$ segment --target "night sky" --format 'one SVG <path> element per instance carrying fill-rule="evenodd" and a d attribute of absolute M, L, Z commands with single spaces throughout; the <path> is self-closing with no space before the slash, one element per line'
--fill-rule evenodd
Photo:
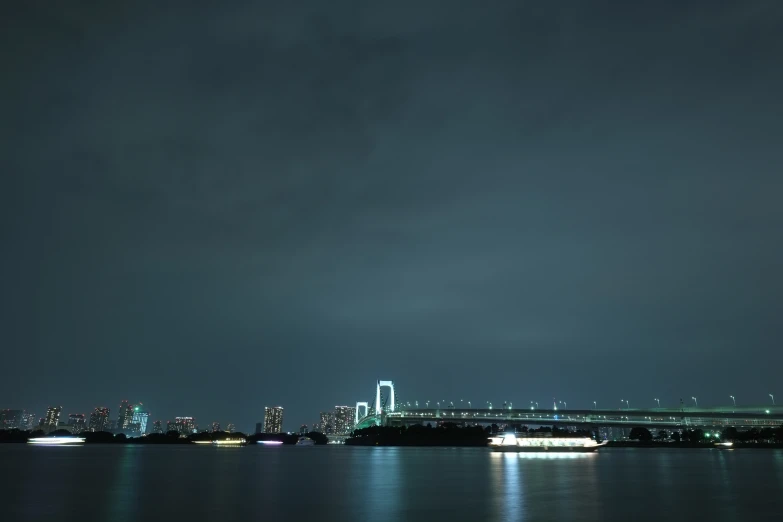
<path fill-rule="evenodd" d="M 267 405 L 284 405 L 286 430 L 317 421 L 319 411 L 374 398 L 376 379 L 394 379 L 400 400 L 438 400 L 551 405 L 552 396 L 576 407 L 654 406 L 653 397 L 670 406 L 696 395 L 700 405 L 769 403 L 783 368 L 783 126 L 783 5 L 780 1 L 518 2 L 489 2 L 264 2 L 188 2 L 189 8 L 161 7 L 166 2 L 15 2 L 0 8 L 0 239 L 0 408 L 25 408 L 41 416 L 48 404 L 62 405 L 66 415 L 108 405 L 115 419 L 120 400 L 143 401 L 156 421 L 189 414 L 203 427 L 214 420 L 251 430 Z"/>

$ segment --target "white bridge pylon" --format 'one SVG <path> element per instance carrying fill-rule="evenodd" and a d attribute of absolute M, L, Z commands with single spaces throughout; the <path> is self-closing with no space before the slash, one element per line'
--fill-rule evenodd
<path fill-rule="evenodd" d="M 355 424 L 358 424 L 360 419 L 367 415 L 368 413 L 369 406 L 368 402 L 356 402 Z M 364 409 L 364 414 L 360 416 L 360 408 L 363 407 Z"/>
<path fill-rule="evenodd" d="M 390 402 L 388 408 L 390 412 L 395 412 L 395 398 L 394 385 L 392 380 L 384 381 L 380 380 L 377 381 L 376 396 L 375 405 L 376 415 L 380 415 L 382 413 L 381 400 L 381 387 L 390 387 Z"/>

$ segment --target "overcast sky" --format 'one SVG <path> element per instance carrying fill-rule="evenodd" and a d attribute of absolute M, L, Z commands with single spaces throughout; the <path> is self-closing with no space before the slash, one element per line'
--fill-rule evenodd
<path fill-rule="evenodd" d="M 0 235 L 0 408 L 26 408 L 41 416 L 48 404 L 62 405 L 66 414 L 108 405 L 115 419 L 120 400 L 141 401 L 163 422 L 177 415 L 193 415 L 202 427 L 215 420 L 251 431 L 266 405 L 284 405 L 286 430 L 315 422 L 319 411 L 374 398 L 376 379 L 393 379 L 400 400 L 444 400 L 551 405 L 553 396 L 573 407 L 619 408 L 621 398 L 635 406 L 672 405 L 696 395 L 700 404 L 769 403 L 768 394 L 778 392 L 783 358 L 783 159 L 783 32 L 783 2 L 597 1 L 530 2 L 497 0 L 469 2 L 188 2 L 130 2 L 15 2 L 0 14 Z"/>

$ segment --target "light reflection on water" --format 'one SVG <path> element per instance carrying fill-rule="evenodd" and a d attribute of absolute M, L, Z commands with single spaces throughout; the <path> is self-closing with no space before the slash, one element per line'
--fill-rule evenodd
<path fill-rule="evenodd" d="M 137 453 L 141 448 L 129 445 L 121 447 L 121 453 L 113 468 L 113 485 L 109 499 L 105 506 L 106 510 L 106 519 L 115 522 L 122 522 L 133 520 L 136 506 L 137 485 L 139 461 L 135 458 Z"/>
<path fill-rule="evenodd" d="M 264 447 L 228 448 L 152 447 L 88 445 L 76 451 L 0 444 L 0 464 L 15 475 L 0 492 L 1 522 L 48 520 L 90 522 L 150 520 L 290 521 L 315 520 L 322 522 L 362 520 L 390 521 L 520 521 L 563 520 L 583 522 L 708 520 L 714 522 L 779 520 L 783 507 L 783 451 L 649 450 L 606 449 L 595 453 L 497 453 L 481 448 Z"/>
<path fill-rule="evenodd" d="M 591 453 L 539 452 L 492 452 L 491 455 L 498 457 L 505 457 L 538 460 L 570 460 L 591 458 L 597 455 L 596 453 Z"/>

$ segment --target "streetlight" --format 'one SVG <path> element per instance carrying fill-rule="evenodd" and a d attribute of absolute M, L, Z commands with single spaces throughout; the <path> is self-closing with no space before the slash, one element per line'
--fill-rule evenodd
<path fill-rule="evenodd" d="M 774 395 L 770 393 L 769 395 L 772 401 L 773 405 L 774 407 L 775 405 Z"/>
<path fill-rule="evenodd" d="M 659 409 L 660 407 L 660 400 L 657 398 L 653 399 L 656 401 L 657 401 L 658 407 Z"/>
<path fill-rule="evenodd" d="M 736 401 L 734 396 L 732 395 L 730 395 L 730 398 L 732 399 L 735 409 L 736 407 Z"/>
<path fill-rule="evenodd" d="M 472 401 L 468 401 L 469 409 L 472 409 L 471 402 Z"/>
<path fill-rule="evenodd" d="M 428 399 L 426 402 L 426 407 L 429 408 L 429 405 L 430 401 Z"/>
<path fill-rule="evenodd" d="M 553 398 L 553 410 L 556 411 L 557 411 L 557 403 L 555 398 Z"/>
<path fill-rule="evenodd" d="M 594 409 L 598 410 L 597 409 L 597 401 L 593 401 L 594 405 Z"/>
<path fill-rule="evenodd" d="M 692 400 L 694 400 L 695 406 L 698 407 L 697 397 L 696 399 L 696 397 L 692 397 Z"/>

